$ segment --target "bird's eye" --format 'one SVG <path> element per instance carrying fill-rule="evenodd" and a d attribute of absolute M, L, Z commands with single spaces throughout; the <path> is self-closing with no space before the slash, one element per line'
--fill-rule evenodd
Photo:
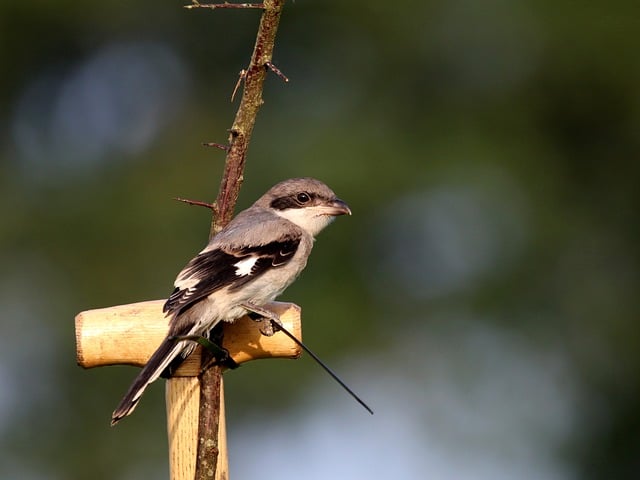
<path fill-rule="evenodd" d="M 298 193 L 296 197 L 297 201 L 302 204 L 306 203 L 310 201 L 310 195 L 305 192 L 300 192 L 302 193 Z"/>

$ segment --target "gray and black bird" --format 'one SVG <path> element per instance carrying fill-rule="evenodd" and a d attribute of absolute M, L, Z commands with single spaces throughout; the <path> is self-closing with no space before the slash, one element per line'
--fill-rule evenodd
<path fill-rule="evenodd" d="M 294 281 L 306 266 L 316 235 L 332 222 L 336 216 L 352 214 L 350 208 L 323 182 L 309 177 L 285 180 L 272 187 L 250 207 L 240 213 L 210 241 L 206 247 L 181 270 L 174 283 L 175 288 L 163 307 L 164 314 L 169 317 L 169 333 L 136 378 L 112 415 L 112 425 L 133 412 L 147 386 L 163 374 L 174 360 L 188 356 L 194 350 L 194 342 L 180 338 L 206 335 L 221 321 L 232 322 L 250 312 L 248 305 L 260 307 L 276 298 Z"/>

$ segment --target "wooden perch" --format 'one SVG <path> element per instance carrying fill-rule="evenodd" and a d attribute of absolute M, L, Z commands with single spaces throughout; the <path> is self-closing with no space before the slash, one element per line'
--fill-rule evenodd
<path fill-rule="evenodd" d="M 80 312 L 75 318 L 76 338 L 76 355 L 78 364 L 84 368 L 91 368 L 110 365 L 125 365 L 144 366 L 168 332 L 168 320 L 162 312 L 163 299 Z M 192 480 L 195 474 L 199 440 L 198 429 L 200 402 L 200 386 L 198 376 L 201 370 L 201 347 L 197 347 L 167 383 L 166 394 L 171 480 Z M 262 323 L 243 317 L 230 324 L 226 324 L 222 346 L 228 350 L 231 357 L 239 364 L 261 358 L 298 358 L 302 353 L 298 345 L 281 332 L 268 336 L 263 335 L 260 330 Z M 217 433 L 216 459 L 211 459 L 216 480 L 228 479 L 226 433 L 223 389 L 220 380 L 220 411 Z M 267 307 L 278 314 L 283 324 L 296 338 L 301 339 L 300 308 L 293 303 L 271 302 Z M 105 421 L 108 416 L 105 411 Z"/>
<path fill-rule="evenodd" d="M 77 348 L 76 352 L 78 365 L 84 368 L 91 368 L 110 365 L 125 365 L 144 366 L 168 332 L 168 320 L 161 311 L 165 300 L 154 300 L 131 304 L 85 311 L 78 314 L 75 319 Z M 263 335 L 260 331 L 261 324 L 247 317 L 243 317 L 226 326 L 222 346 L 228 350 L 232 358 L 239 364 L 262 358 L 298 358 L 301 354 L 301 349 L 281 332 L 269 337 Z M 279 314 L 284 326 L 300 340 L 301 334 L 300 309 L 296 304 L 277 302 L 269 303 L 269 308 Z M 198 350 L 192 354 L 176 373 L 176 376 L 197 376 L 200 372 L 200 356 Z"/>

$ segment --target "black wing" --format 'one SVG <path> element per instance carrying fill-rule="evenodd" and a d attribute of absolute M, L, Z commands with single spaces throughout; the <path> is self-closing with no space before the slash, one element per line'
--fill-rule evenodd
<path fill-rule="evenodd" d="M 222 248 L 202 252 L 188 263 L 176 280 L 176 287 L 164 305 L 163 312 L 170 314 L 178 314 L 182 313 L 210 294 L 225 287 L 235 290 L 258 278 L 268 270 L 281 267 L 288 263 L 296 252 L 300 242 L 300 237 L 286 238 L 263 245 L 238 249 Z M 254 261 L 249 272 L 239 272 L 238 263 L 244 261 L 251 262 L 252 257 Z"/>

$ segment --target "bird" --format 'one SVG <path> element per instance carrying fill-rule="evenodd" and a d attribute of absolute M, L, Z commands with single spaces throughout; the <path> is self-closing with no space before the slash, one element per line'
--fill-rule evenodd
<path fill-rule="evenodd" d="M 174 361 L 185 358 L 194 350 L 196 344 L 185 337 L 206 337 L 219 322 L 231 322 L 249 313 L 264 313 L 263 305 L 277 297 L 295 280 L 306 266 L 316 236 L 339 215 L 351 215 L 351 209 L 325 183 L 310 177 L 286 179 L 271 188 L 248 208 L 236 215 L 177 275 L 173 291 L 164 304 L 163 311 L 169 322 L 168 334 L 135 379 L 112 415 L 111 426 L 133 412 L 147 387 L 165 373 Z"/>

